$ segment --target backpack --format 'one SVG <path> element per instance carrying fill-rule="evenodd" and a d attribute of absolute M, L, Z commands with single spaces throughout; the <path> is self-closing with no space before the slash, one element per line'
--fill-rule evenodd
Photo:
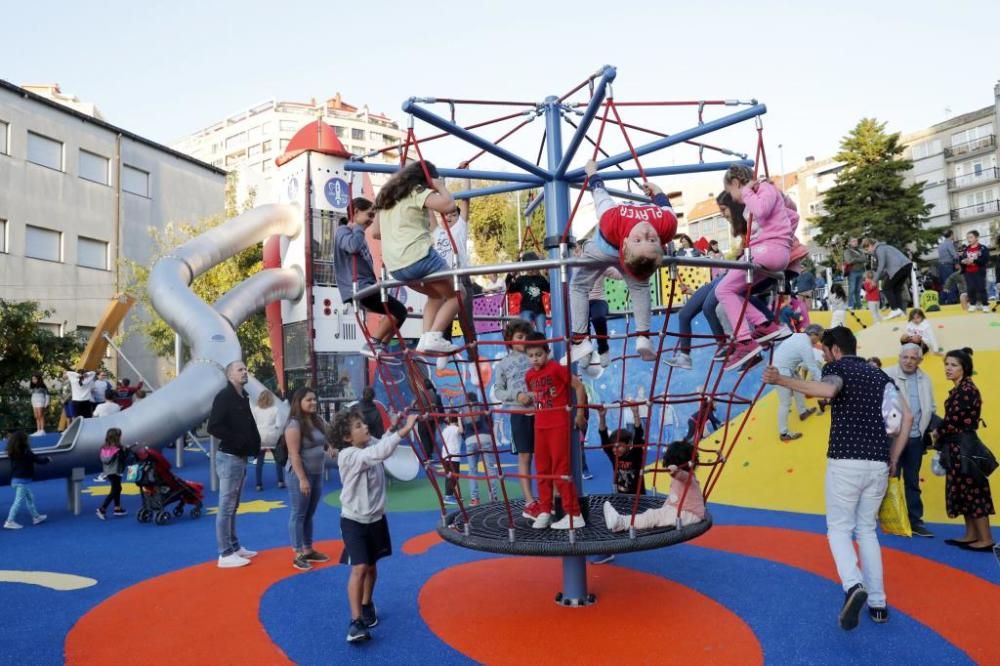
<path fill-rule="evenodd" d="M 114 461 L 118 456 L 120 452 L 120 448 L 113 446 L 103 446 L 100 450 L 100 460 L 102 464 L 108 464 Z"/>

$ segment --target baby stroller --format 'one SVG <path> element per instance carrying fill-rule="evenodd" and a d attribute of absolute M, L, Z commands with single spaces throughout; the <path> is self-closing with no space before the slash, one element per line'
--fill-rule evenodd
<path fill-rule="evenodd" d="M 126 479 L 134 481 L 141 491 L 142 507 L 137 514 L 137 520 L 144 523 L 153 521 L 158 525 L 166 524 L 173 517 L 183 516 L 185 505 L 191 505 L 190 517 L 195 518 L 200 517 L 203 504 L 203 484 L 183 480 L 173 474 L 169 463 L 158 450 L 146 447 L 135 450 L 135 464 L 130 466 Z"/>

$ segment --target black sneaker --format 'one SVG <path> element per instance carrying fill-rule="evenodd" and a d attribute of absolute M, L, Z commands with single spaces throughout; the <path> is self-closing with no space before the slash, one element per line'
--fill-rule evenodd
<path fill-rule="evenodd" d="M 301 554 L 296 556 L 293 560 L 293 567 L 300 570 L 310 570 L 312 567 L 311 563 Z"/>
<path fill-rule="evenodd" d="M 912 525 L 911 530 L 913 535 L 928 538 L 934 538 L 934 534 L 930 531 L 922 524 L 919 525 L 913 526 Z"/>
<path fill-rule="evenodd" d="M 867 600 L 868 595 L 862 584 L 858 583 L 851 587 L 845 594 L 845 600 L 839 615 L 839 623 L 841 628 L 848 631 L 855 629 L 858 625 L 860 612 Z"/>
<path fill-rule="evenodd" d="M 889 619 L 889 615 L 887 607 L 869 607 L 868 610 L 870 616 L 873 622 L 881 624 L 883 623 L 887 623 Z"/>
<path fill-rule="evenodd" d="M 363 620 L 359 618 L 354 620 L 350 623 L 346 639 L 350 643 L 365 641 L 370 639 L 371 635 Z"/>
<path fill-rule="evenodd" d="M 362 605 L 362 620 L 367 627 L 370 628 L 375 627 L 378 623 L 378 619 L 374 603 Z"/>

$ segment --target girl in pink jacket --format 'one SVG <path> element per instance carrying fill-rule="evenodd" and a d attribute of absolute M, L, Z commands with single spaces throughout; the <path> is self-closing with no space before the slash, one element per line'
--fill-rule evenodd
<path fill-rule="evenodd" d="M 794 235 L 790 213 L 784 195 L 776 186 L 766 181 L 754 181 L 752 171 L 747 167 L 731 166 L 724 176 L 724 187 L 738 203 L 744 203 L 750 231 L 749 244 L 753 263 L 771 271 L 780 272 L 787 268 Z M 758 358 L 761 351 L 761 344 L 785 334 L 775 322 L 767 323 L 763 315 L 753 307 L 747 307 L 742 317 L 747 289 L 744 271 L 733 270 L 728 272 L 719 283 L 716 294 L 730 321 L 734 324 L 739 321 L 740 326 L 734 329 L 735 344 L 726 361 L 725 370 L 736 369 Z M 766 276 L 754 276 L 754 282 L 762 281 Z"/>

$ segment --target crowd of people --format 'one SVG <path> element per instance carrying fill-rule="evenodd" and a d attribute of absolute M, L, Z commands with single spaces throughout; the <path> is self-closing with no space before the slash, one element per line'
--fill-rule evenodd
<path fill-rule="evenodd" d="M 133 403 L 146 397 L 143 381 L 133 386 L 129 378 L 124 377 L 113 383 L 106 370 L 89 371 L 79 369 L 65 371 L 57 388 L 62 404 L 62 413 L 67 421 L 79 416 L 83 418 L 100 417 L 109 415 L 131 407 Z M 52 390 L 49 383 L 40 372 L 32 375 L 27 387 L 32 407 L 35 429 L 31 436 L 41 436 L 46 434 L 46 413 L 51 403 Z"/>

